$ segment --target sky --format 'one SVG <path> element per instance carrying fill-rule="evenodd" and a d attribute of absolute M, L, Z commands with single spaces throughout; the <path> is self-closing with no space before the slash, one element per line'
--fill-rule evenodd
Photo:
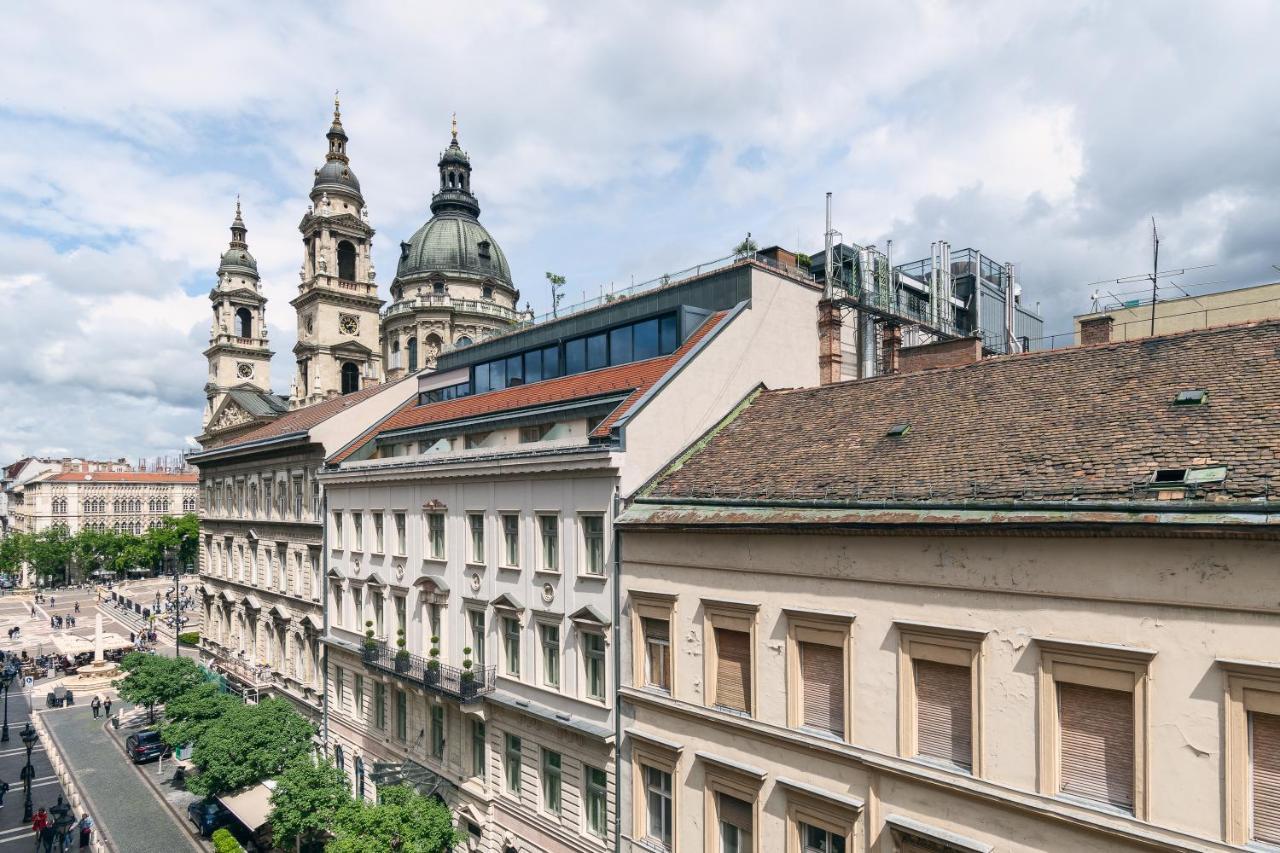
<path fill-rule="evenodd" d="M 238 193 L 266 294 L 275 390 L 288 393 L 303 215 L 315 167 L 322 165 L 334 91 L 340 89 L 349 153 L 369 207 L 384 299 L 401 242 L 425 222 L 453 112 L 472 162 L 482 221 L 505 251 L 524 300 L 539 312 L 549 307 L 545 271 L 567 276 L 567 303 L 724 256 L 744 237 L 810 252 L 822 247 L 825 192 L 833 192 L 835 226 L 847 242 L 893 244 L 895 261 L 924 257 L 939 238 L 1017 264 L 1025 304 L 1040 307 L 1048 334 L 1071 331 L 1071 315 L 1089 310 L 1096 283 L 1149 270 L 1151 218 L 1160 224 L 1162 268 L 1214 265 L 1174 279 L 1194 294 L 1280 279 L 1280 5 L 1269 2 L 745 2 L 496 3 L 19 4 L 7 10 L 0 75 L 0 464 L 27 454 L 139 458 L 188 450 L 201 426 L 212 286 Z"/>

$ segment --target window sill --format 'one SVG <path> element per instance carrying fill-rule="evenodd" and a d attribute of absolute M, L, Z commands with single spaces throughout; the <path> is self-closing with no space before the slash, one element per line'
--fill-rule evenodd
<path fill-rule="evenodd" d="M 593 574 L 584 572 L 577 575 L 578 580 L 601 582 L 607 581 L 610 577 L 606 574 Z"/>
<path fill-rule="evenodd" d="M 422 558 L 422 562 L 425 564 L 432 564 L 444 567 L 449 563 L 446 557 L 427 556 Z"/>
<path fill-rule="evenodd" d="M 558 569 L 544 568 L 534 569 L 534 575 L 543 575 L 562 576 L 562 571 Z"/>
<path fill-rule="evenodd" d="M 514 571 L 518 572 L 522 568 L 518 565 L 502 564 L 498 564 L 498 569 L 506 571 Z"/>
<path fill-rule="evenodd" d="M 478 562 L 469 560 L 464 563 L 465 568 L 482 569 L 487 569 L 489 565 L 485 562 Z"/>

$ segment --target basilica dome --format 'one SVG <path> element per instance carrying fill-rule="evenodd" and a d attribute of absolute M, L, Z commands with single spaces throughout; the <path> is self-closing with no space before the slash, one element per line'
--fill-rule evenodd
<path fill-rule="evenodd" d="M 359 182 L 347 163 L 336 159 L 327 161 L 316 171 L 313 190 L 345 190 L 359 195 L 361 190 Z"/>
<path fill-rule="evenodd" d="M 451 274 L 466 274 L 493 279 L 508 286 L 512 283 L 510 270 L 505 255 L 484 226 L 475 218 L 465 213 L 443 212 L 434 216 L 401 246 L 401 254 L 397 269 L 397 279 L 403 279 L 435 273 Z"/>

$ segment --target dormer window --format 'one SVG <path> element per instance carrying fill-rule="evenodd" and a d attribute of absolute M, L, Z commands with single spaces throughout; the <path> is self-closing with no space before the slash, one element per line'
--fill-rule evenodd
<path fill-rule="evenodd" d="M 441 294 L 445 293 L 445 286 L 443 282 L 434 282 L 432 285 L 432 289 L 433 293 L 437 294 Z"/>
<path fill-rule="evenodd" d="M 490 242 L 486 240 L 480 240 L 477 245 L 479 258 L 490 259 Z"/>
<path fill-rule="evenodd" d="M 493 300 L 493 288 L 490 286 L 484 286 L 482 290 L 482 295 L 484 300 Z"/>

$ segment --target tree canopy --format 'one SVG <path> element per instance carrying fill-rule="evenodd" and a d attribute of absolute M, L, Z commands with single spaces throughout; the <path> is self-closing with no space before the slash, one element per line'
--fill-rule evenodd
<path fill-rule="evenodd" d="M 453 826 L 453 818 L 445 805 L 435 799 L 422 796 L 409 787 L 401 785 L 379 788 L 379 804 L 374 805 L 352 799 L 337 812 L 332 829 L 334 838 L 325 847 L 326 853 L 384 853 L 388 851 L 401 851 L 405 853 L 443 853 L 463 839 Z"/>
<path fill-rule="evenodd" d="M 197 742 L 209 727 L 233 707 L 241 704 L 241 699 L 225 692 L 216 682 L 206 681 L 169 700 L 165 707 L 166 722 L 161 731 L 162 738 L 173 748 Z"/>
<path fill-rule="evenodd" d="M 314 730 L 311 724 L 294 710 L 286 699 L 270 698 L 254 704 L 232 704 L 225 708 L 222 714 L 207 725 L 194 742 L 192 761 L 201 773 L 188 780 L 188 789 L 200 795 L 215 795 L 235 790 L 278 775 L 296 759 L 311 750 Z"/>
<path fill-rule="evenodd" d="M 345 774 L 326 760 L 318 762 L 310 755 L 297 758 L 276 780 L 276 787 L 271 798 L 272 808 L 270 819 L 274 844 L 283 849 L 293 849 L 298 842 L 304 844 L 325 839 L 329 834 L 339 812 L 353 801 Z"/>
<path fill-rule="evenodd" d="M 127 674 L 115 684 L 121 697 L 136 704 L 146 705 L 150 719 L 154 721 L 154 709 L 157 704 L 164 704 L 176 699 L 206 680 L 204 674 L 195 662 L 187 658 L 170 658 L 159 655 L 133 651 L 122 659 L 120 669 Z"/>
<path fill-rule="evenodd" d="M 71 535 L 61 524 L 36 533 L 14 532 L 0 540 L 0 572 L 16 574 L 26 565 L 38 576 L 53 579 L 84 580 L 94 569 L 121 572 L 131 568 L 158 566 L 162 561 L 168 548 L 173 550 L 180 565 L 195 564 L 198 545 L 198 517 L 193 514 L 165 517 L 159 525 L 140 534 L 85 529 Z"/>

